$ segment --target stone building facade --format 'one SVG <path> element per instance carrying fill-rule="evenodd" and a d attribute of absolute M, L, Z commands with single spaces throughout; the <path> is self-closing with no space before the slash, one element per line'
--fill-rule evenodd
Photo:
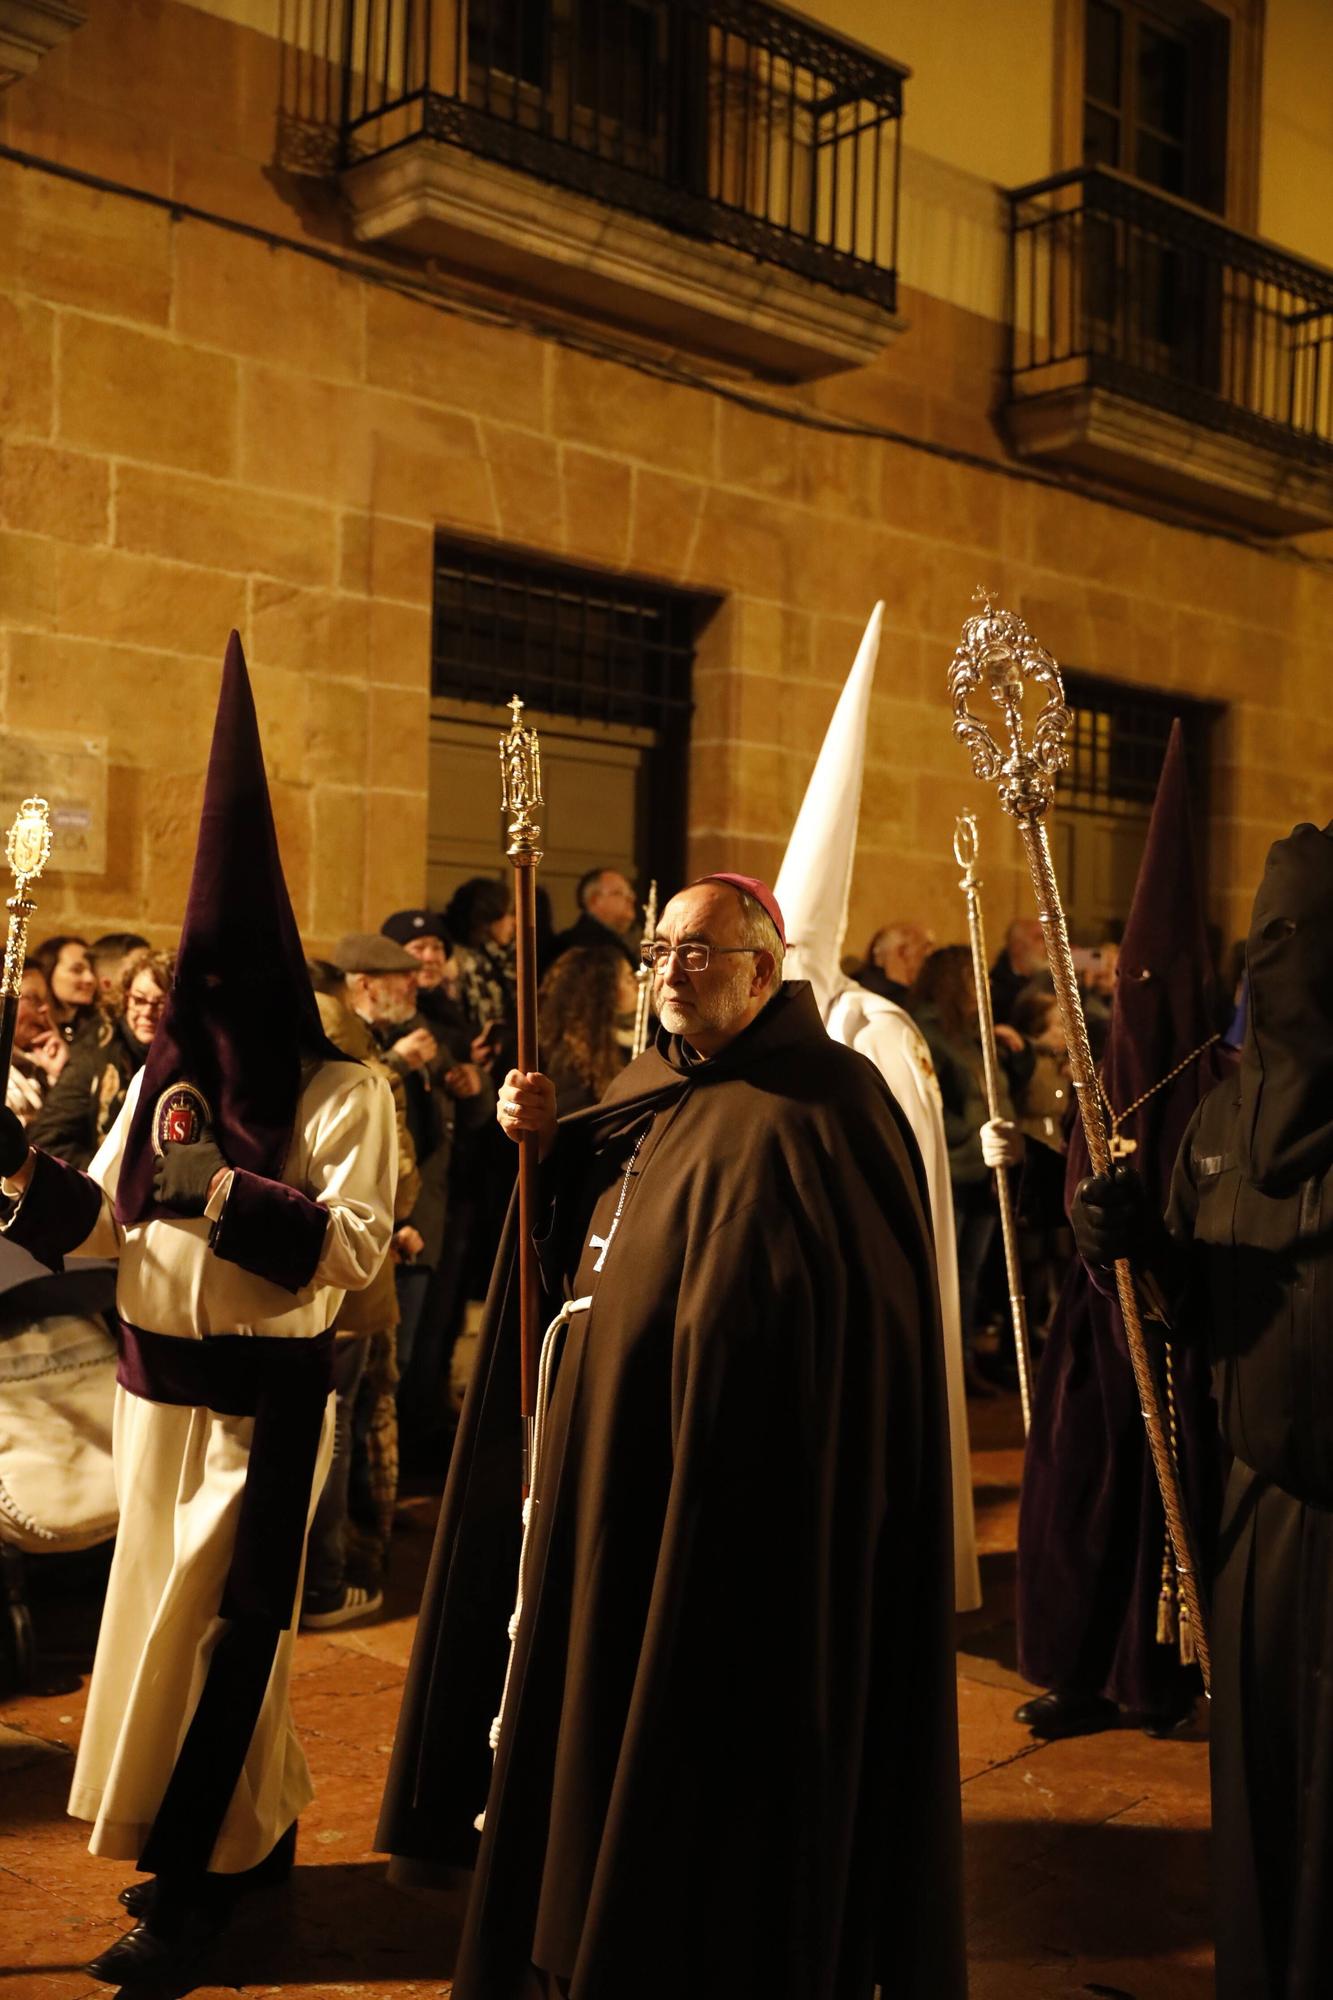
<path fill-rule="evenodd" d="M 1004 208 L 997 191 L 1059 166 L 1056 33 L 1071 10 L 1015 1 L 985 10 L 964 66 L 966 4 L 825 4 L 826 24 L 914 68 L 906 87 L 897 329 L 871 360 L 799 382 L 707 361 L 681 341 L 637 332 L 575 300 L 536 304 L 504 286 L 356 239 L 336 181 L 280 164 L 282 119 L 304 51 L 283 37 L 276 0 L 88 0 L 86 19 L 0 94 L 0 713 L 12 742 L 79 757 L 106 834 L 91 867 L 53 872 L 41 915 L 50 928 L 142 928 L 168 939 L 182 910 L 218 666 L 229 627 L 240 629 L 255 679 L 286 865 L 300 919 L 313 947 L 422 896 L 426 882 L 433 546 L 439 531 L 709 594 L 718 604 L 698 636 L 689 749 L 688 866 L 775 871 L 820 738 L 873 600 L 886 601 L 849 943 L 897 913 L 963 935 L 950 838 L 956 811 L 980 813 L 989 922 L 997 928 L 1027 903 L 1014 840 L 951 738 L 945 674 L 976 584 L 986 585 L 1079 673 L 1218 704 L 1210 738 L 1210 886 L 1217 921 L 1237 933 L 1269 840 L 1299 817 L 1329 818 L 1333 725 L 1325 684 L 1333 620 L 1333 541 L 1316 526 L 1278 536 L 1116 479 L 1015 457 L 998 417 L 1006 349 Z M 1273 190 L 1268 226 L 1315 269 L 1333 259 L 1333 206 L 1312 191 L 1333 169 L 1328 105 L 1305 95 L 1333 66 L 1329 16 L 1317 0 L 1269 0 L 1252 136 L 1256 187 Z"/>

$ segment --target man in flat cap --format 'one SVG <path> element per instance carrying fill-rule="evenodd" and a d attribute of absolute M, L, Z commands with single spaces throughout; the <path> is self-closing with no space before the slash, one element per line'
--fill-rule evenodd
<path fill-rule="evenodd" d="M 411 911 L 389 920 L 389 926 L 410 931 L 406 944 L 382 932 L 349 934 L 337 943 L 333 958 L 347 978 L 348 1003 L 367 1025 L 386 1063 L 404 1079 L 408 1125 L 417 1151 L 421 1190 L 409 1222 L 422 1238 L 414 1266 L 400 1265 L 399 1403 L 405 1449 L 413 1453 L 445 1444 L 440 1432 L 452 1426 L 452 1413 L 445 1410 L 445 1375 L 457 1317 L 459 1280 L 471 1222 L 470 1162 L 475 1158 L 478 1133 L 491 1130 L 495 1088 L 474 1062 L 465 1017 L 435 988 L 421 992 L 424 959 L 411 940 L 447 935 L 428 911 Z"/>
<path fill-rule="evenodd" d="M 504 1132 L 538 1134 L 543 1163 L 537 1248 L 554 1318 L 543 1353 L 550 1387 L 533 1478 L 520 1614 L 508 1675 L 506 1630 L 519 1558 L 520 1441 L 513 1213 L 497 1264 L 478 1364 L 455 1447 L 379 1833 L 401 1877 L 476 1866 L 454 1986 L 455 2000 L 678 2000 L 870 2000 L 877 1985 L 897 2000 L 957 2000 L 964 1993 L 947 1421 L 936 1275 L 920 1160 L 906 1124 L 873 1065 L 828 1038 L 807 984 L 783 984 L 784 928 L 773 892 L 754 879 L 725 873 L 700 880 L 668 902 L 647 956 L 654 974 L 655 1045 L 622 1072 L 600 1104 L 557 1123 L 550 1080 L 511 1070 L 499 1095 Z M 487 1728 L 499 1716 L 492 1773 Z"/>

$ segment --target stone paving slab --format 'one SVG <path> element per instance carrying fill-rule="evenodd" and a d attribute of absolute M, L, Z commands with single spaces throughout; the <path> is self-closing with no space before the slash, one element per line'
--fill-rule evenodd
<path fill-rule="evenodd" d="M 1012 1716 L 1028 1689 L 1014 1668 L 1013 1559 L 1021 1447 L 1014 1399 L 974 1406 L 974 1466 L 985 1605 L 962 1621 L 958 1666 L 971 2000 L 1208 2000 L 1213 1986 L 1207 1912 L 1207 1742 L 1202 1720 L 1165 1743 L 1126 1728 L 1056 1744 L 1038 1744 Z M 195 2000 L 262 2000 L 281 1992 L 316 2000 L 445 2000 L 462 1911 L 460 1898 L 390 1888 L 371 1845 L 430 1542 L 433 1502 L 419 1497 L 405 1502 L 385 1612 L 370 1626 L 299 1637 L 292 1699 L 318 1794 L 303 1823 L 291 1890 L 255 1899 L 229 1935 Z M 41 1685 L 0 1703 L 0 2000 L 106 2000 L 112 1990 L 89 1980 L 79 1967 L 125 1927 L 113 1898 L 131 1870 L 91 1859 L 64 1806 L 83 1707 L 96 1601 L 38 1603 Z"/>

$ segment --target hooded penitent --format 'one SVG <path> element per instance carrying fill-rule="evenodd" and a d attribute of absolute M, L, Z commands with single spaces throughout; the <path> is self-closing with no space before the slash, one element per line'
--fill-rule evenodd
<path fill-rule="evenodd" d="M 880 643 L 884 604 L 874 606 L 854 663 L 836 707 L 802 803 L 775 886 L 775 895 L 787 921 L 787 977 L 808 979 L 825 1019 L 834 996 L 846 982 L 839 963 L 846 930 L 860 808 L 869 707 Z"/>
<path fill-rule="evenodd" d="M 1019 1509 L 1019 1660 L 1027 1677 L 1043 1686 L 1108 1697 L 1134 1710 L 1170 1708 L 1197 1684 L 1194 1669 L 1183 1670 L 1174 1647 L 1156 1640 L 1165 1543 L 1163 1515 L 1149 1459 L 1118 1305 L 1097 1289 L 1077 1259 L 1068 1273 L 1039 1371 Z M 1179 723 L 1173 724 L 1121 950 L 1116 988 L 1101 1075 L 1106 1101 L 1155 1209 L 1164 1210 L 1175 1157 L 1190 1117 L 1228 1067 L 1214 1035 L 1213 977 L 1196 866 L 1184 745 Z M 1216 1516 L 1217 1451 L 1206 1356 L 1200 1348 L 1172 1349 L 1178 1450 L 1187 1505 L 1199 1531 Z M 1082 1129 L 1070 1135 L 1066 1195 L 1090 1171 Z"/>
<path fill-rule="evenodd" d="M 1238 1071 L 1205 1101 L 1179 1157 L 1166 1221 L 1187 1256 L 1178 1312 L 1184 1338 L 1210 1354 L 1221 1432 L 1231 1460 L 1211 1582 L 1212 1704 L 1210 1739 L 1217 1992 L 1220 2000 L 1309 2000 L 1333 1991 L 1333 1766 L 1325 1748 L 1333 1741 L 1333 1400 L 1329 1334 L 1333 1318 L 1333 833 L 1304 822 L 1270 848 L 1246 943 L 1251 1013 Z"/>
<path fill-rule="evenodd" d="M 1271 847 L 1254 906 L 1247 946 L 1249 1021 L 1241 1059 L 1241 1162 L 1246 1178 L 1263 1193 L 1282 1193 L 1333 1164 L 1333 824 L 1321 830 L 1305 822 Z"/>
<path fill-rule="evenodd" d="M 345 1059 L 323 1034 L 280 859 L 253 699 L 239 635 L 233 631 L 228 641 L 193 870 L 172 991 L 149 1052 L 119 1180 L 115 1213 L 124 1227 L 154 1216 L 153 1163 L 163 1144 L 191 1140 L 207 1127 L 230 1165 L 279 1181 L 292 1137 L 304 1061 Z"/>
<path fill-rule="evenodd" d="M 841 971 L 859 819 L 870 703 L 885 606 L 876 604 L 816 760 L 777 880 L 776 895 L 785 919 L 788 951 L 783 969 L 788 979 L 808 979 L 830 1036 L 864 1055 L 879 1070 L 910 1125 L 925 1167 L 937 1261 L 950 1422 L 956 1606 L 960 1610 L 975 1609 L 981 1601 L 970 1472 L 969 1442 L 963 1374 L 953 1202 L 940 1096 L 927 1045 L 907 1014 L 893 1002 L 858 986 Z"/>

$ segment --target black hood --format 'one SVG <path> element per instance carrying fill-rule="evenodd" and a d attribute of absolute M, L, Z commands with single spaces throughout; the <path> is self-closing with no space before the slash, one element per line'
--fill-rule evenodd
<path fill-rule="evenodd" d="M 1264 1193 L 1280 1193 L 1333 1165 L 1333 821 L 1323 831 L 1305 822 L 1271 847 L 1254 905 L 1247 947 L 1250 1013 L 1241 1061 L 1241 1164 L 1247 1178 Z"/>

